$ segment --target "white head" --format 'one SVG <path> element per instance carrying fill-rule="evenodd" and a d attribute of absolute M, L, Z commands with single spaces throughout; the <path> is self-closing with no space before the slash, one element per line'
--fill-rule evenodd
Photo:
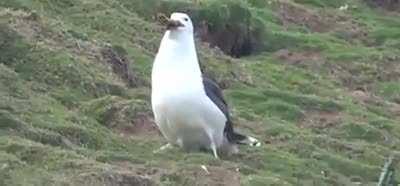
<path fill-rule="evenodd" d="M 167 23 L 167 29 L 171 31 L 172 32 L 180 32 L 193 33 L 193 26 L 192 22 L 190 18 L 187 14 L 183 13 L 175 12 L 176 13 L 172 13 Z"/>

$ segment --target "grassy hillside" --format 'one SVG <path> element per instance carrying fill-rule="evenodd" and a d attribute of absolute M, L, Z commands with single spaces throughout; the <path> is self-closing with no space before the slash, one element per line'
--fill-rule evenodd
<path fill-rule="evenodd" d="M 1 0 L 0 5 L 0 185 L 376 185 L 382 167 L 389 156 L 395 156 L 396 178 L 400 179 L 400 31 L 399 4 L 383 5 L 373 0 L 341 0 L 337 1 L 319 0 L 204 0 L 200 1 L 110 0 Z M 164 29 L 157 19 L 162 13 L 167 15 L 172 11 L 188 11 L 196 23 L 197 44 L 204 72 L 218 81 L 225 90 L 225 95 L 231 106 L 236 126 L 241 131 L 252 134 L 264 142 L 260 148 L 242 147 L 238 155 L 217 160 L 209 153 L 185 153 L 177 148 L 162 154 L 153 154 L 165 142 L 154 125 L 149 101 L 151 65 Z M 201 165 L 207 165 L 209 173 L 202 169 Z"/>

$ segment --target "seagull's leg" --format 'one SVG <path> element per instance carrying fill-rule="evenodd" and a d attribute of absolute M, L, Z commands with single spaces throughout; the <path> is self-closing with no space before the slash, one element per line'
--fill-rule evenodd
<path fill-rule="evenodd" d="M 209 138 L 210 142 L 210 149 L 212 150 L 213 154 L 216 159 L 220 159 L 219 158 L 217 151 L 217 148 L 213 134 L 213 132 L 208 130 L 206 130 L 206 132 Z"/>
<path fill-rule="evenodd" d="M 153 153 L 159 153 L 172 148 L 173 146 L 169 143 L 166 144 L 162 146 L 158 149 L 153 151 Z"/>
<path fill-rule="evenodd" d="M 217 153 L 217 149 L 215 143 L 211 143 L 211 147 L 210 145 L 212 152 L 213 150 L 213 154 L 215 158 L 219 159 L 219 157 Z"/>
<path fill-rule="evenodd" d="M 217 147 L 215 141 L 214 134 L 213 136 L 213 131 L 207 130 L 205 131 L 209 138 L 210 146 L 209 148 L 211 149 L 215 158 L 219 159 L 219 157 L 217 151 Z"/>

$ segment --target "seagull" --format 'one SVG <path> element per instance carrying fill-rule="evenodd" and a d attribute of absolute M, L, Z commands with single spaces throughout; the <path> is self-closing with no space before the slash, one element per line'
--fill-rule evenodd
<path fill-rule="evenodd" d="M 256 139 L 252 137 L 243 135 L 235 132 L 232 123 L 229 112 L 229 108 L 217 83 L 210 79 L 202 75 L 196 51 L 193 33 L 194 28 L 190 17 L 184 13 L 174 12 L 166 21 L 167 25 L 167 29 L 161 41 L 159 49 L 154 61 L 152 71 L 152 89 L 151 102 L 155 121 L 162 134 L 169 143 L 159 149 L 164 149 L 168 147 L 177 146 L 182 148 L 186 151 L 211 150 L 215 158 L 219 158 L 218 153 L 227 153 L 229 154 L 238 152 L 237 144 L 246 144 L 252 146 L 260 146 L 260 142 Z"/>

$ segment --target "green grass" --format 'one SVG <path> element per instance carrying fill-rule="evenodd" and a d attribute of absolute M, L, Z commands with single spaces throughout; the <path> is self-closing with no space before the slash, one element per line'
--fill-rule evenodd
<path fill-rule="evenodd" d="M 379 83 L 378 85 L 377 92 L 378 90 L 377 94 L 390 100 L 390 101 L 399 102 L 400 100 L 400 84 L 399 86 L 398 82 L 381 82 L 383 83 Z"/>
<path fill-rule="evenodd" d="M 399 14 L 371 8 L 361 1 L 300 0 L 271 2 L 263 0 L 225 1 L 208 0 L 199 2 L 171 0 L 166 1 L 90 0 L 49 0 L 45 1 L 3 0 L 0 4 L 0 185 L 104 185 L 146 183 L 157 185 L 215 185 L 227 183 L 218 177 L 234 178 L 239 177 L 241 185 L 354 185 L 356 181 L 366 185 L 376 185 L 384 160 L 393 153 L 398 161 L 400 147 L 400 119 L 396 111 L 400 107 L 399 66 Z M 246 20 L 261 44 L 253 55 L 237 59 L 224 55 L 202 43 L 196 43 L 204 72 L 219 81 L 223 86 L 237 128 L 260 139 L 264 144 L 259 148 L 240 146 L 240 154 L 216 160 L 210 153 L 187 153 L 177 148 L 162 154 L 153 154 L 154 150 L 166 143 L 149 125 L 152 121 L 150 102 L 150 77 L 152 64 L 163 30 L 155 18 L 157 13 L 167 14 L 177 10 L 190 12 L 195 22 L 207 21 L 215 32 L 224 28 L 225 23 L 241 30 Z M 291 7 L 307 10 L 333 25 L 332 29 L 314 33 L 307 23 L 285 23 L 280 7 L 286 3 Z M 114 71 L 102 52 L 110 48 L 119 55 L 128 58 L 128 70 L 138 78 L 138 84 L 132 87 Z M 288 50 L 291 56 L 278 57 L 277 50 Z M 209 166 L 211 174 L 206 176 L 200 165 Z M 339 12 L 338 8 L 347 3 L 351 6 L 348 10 Z M 351 35 L 353 26 L 357 36 Z M 354 94 L 362 89 L 363 95 Z M 358 33 L 357 29 L 364 31 L 365 35 Z M 398 170 L 395 178 L 400 177 Z"/>

